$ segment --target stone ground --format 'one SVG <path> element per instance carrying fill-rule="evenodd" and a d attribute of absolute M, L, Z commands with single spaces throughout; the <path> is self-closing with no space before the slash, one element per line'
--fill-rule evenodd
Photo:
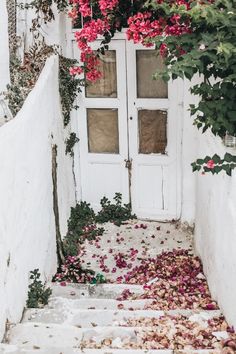
<path fill-rule="evenodd" d="M 4 345 L 0 343 L 0 353 L 27 354 L 71 354 L 75 353 L 100 354 L 169 354 L 200 353 L 225 354 L 236 353 L 235 335 L 226 322 L 216 304 L 210 296 L 199 260 L 194 256 L 191 231 L 176 223 L 138 222 L 132 221 L 120 227 L 106 223 L 104 235 L 91 242 L 86 242 L 81 253 L 84 266 L 89 267 L 106 276 L 108 283 L 97 285 L 73 284 L 51 284 L 53 292 L 48 306 L 42 309 L 29 309 L 24 312 L 22 323 L 10 326 Z"/>

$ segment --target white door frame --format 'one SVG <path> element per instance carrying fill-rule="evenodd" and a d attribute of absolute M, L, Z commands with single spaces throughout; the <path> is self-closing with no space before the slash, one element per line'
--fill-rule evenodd
<path fill-rule="evenodd" d="M 171 209 L 168 213 L 165 212 L 157 214 L 159 215 L 142 212 L 141 218 L 147 219 L 167 221 L 173 218 L 177 219 L 181 217 L 182 193 L 182 185 L 181 181 L 182 173 L 182 137 L 183 103 L 183 80 L 176 80 L 169 83 L 169 95 L 168 99 L 136 99 L 139 108 L 160 109 L 168 109 L 169 118 L 168 127 L 168 137 L 167 156 L 163 155 L 158 156 L 145 156 L 146 160 L 146 164 L 154 163 L 159 159 L 162 166 L 174 165 L 172 169 L 172 178 L 174 176 L 176 183 L 175 190 L 169 194 L 175 196 Z M 127 84 L 129 95 L 129 103 L 126 95 L 128 114 L 128 128 L 126 130 L 129 141 L 129 148 L 124 139 L 120 141 L 120 148 L 124 143 L 124 150 L 126 150 L 122 157 L 123 160 L 129 149 L 130 157 L 138 161 L 137 146 L 137 113 L 134 112 L 134 107 L 133 103 L 135 96 L 134 88 L 131 87 L 131 82 L 128 77 Z M 80 158 L 75 160 L 75 165 L 77 185 L 77 194 L 79 199 L 83 199 L 80 187 L 83 183 L 81 172 L 81 168 L 83 164 L 83 159 L 87 151 L 80 141 L 77 148 Z M 123 55 L 123 59 L 127 64 L 129 73 L 136 81 L 134 51 L 128 49 L 124 51 L 127 53 L 127 58 Z M 115 48 L 118 40 L 123 40 L 127 48 L 134 46 L 137 49 L 144 47 L 134 44 L 126 40 L 125 32 L 116 34 L 109 47 L 109 49 Z M 107 99 L 98 99 L 94 99 L 93 103 L 86 101 L 86 98 L 80 109 L 81 114 L 86 108 L 103 107 Z M 135 212 L 136 205 L 135 194 L 138 192 L 132 182 L 131 190 L 133 207 Z M 91 164 L 98 158 L 101 163 L 105 162 L 102 156 L 95 156 L 90 159 Z M 75 58 L 75 46 L 72 44 L 70 49 L 67 53 L 67 56 L 71 50 L 71 57 Z M 85 124 L 79 121 L 78 126 L 78 136 L 81 128 L 87 131 Z M 72 114 L 72 121 L 78 121 L 78 110 Z M 68 43 L 74 41 L 74 31 L 72 31 L 68 38 Z M 109 98 L 109 106 L 117 107 L 116 102 Z M 123 84 L 123 95 L 127 94 Z M 129 119 L 130 116 L 136 117 L 133 121 Z M 135 173 L 135 165 L 132 172 Z M 121 124 L 118 129 L 122 129 Z M 88 136 L 82 138 L 86 140 Z M 119 77 L 119 69 L 118 71 L 118 79 Z M 134 150 L 136 145 L 136 153 Z M 171 130 L 169 128 L 171 123 Z M 133 174 L 132 179 L 135 178 Z"/>

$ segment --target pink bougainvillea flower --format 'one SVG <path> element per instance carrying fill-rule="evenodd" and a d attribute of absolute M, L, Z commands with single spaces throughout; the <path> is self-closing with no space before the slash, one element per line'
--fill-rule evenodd
<path fill-rule="evenodd" d="M 208 161 L 206 165 L 209 169 L 213 169 L 215 167 L 215 163 L 212 159 Z"/>
<path fill-rule="evenodd" d="M 71 67 L 70 70 L 70 75 L 73 76 L 79 75 L 83 73 L 83 68 L 78 66 L 79 67 Z"/>

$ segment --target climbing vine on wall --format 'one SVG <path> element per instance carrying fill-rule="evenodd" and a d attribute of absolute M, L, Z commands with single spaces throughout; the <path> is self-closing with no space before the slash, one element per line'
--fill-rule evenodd
<path fill-rule="evenodd" d="M 76 77 L 71 77 L 70 70 L 71 66 L 76 65 L 76 60 L 60 56 L 59 75 L 59 88 L 61 99 L 63 118 L 64 116 L 64 125 L 67 126 L 70 121 L 70 116 L 72 109 L 76 109 L 79 107 L 74 104 L 77 94 L 81 92 L 81 88 L 84 84 L 84 80 Z"/>
<path fill-rule="evenodd" d="M 44 41 L 36 40 L 26 53 L 24 53 L 23 60 L 22 62 L 14 51 L 11 56 L 10 63 L 11 83 L 7 86 L 7 90 L 3 93 L 8 102 L 8 104 L 13 116 L 15 116 L 21 109 L 28 95 L 35 85 L 48 57 L 54 54 L 59 55 L 59 88 L 63 118 L 65 127 L 69 124 L 71 111 L 78 108 L 74 103 L 77 94 L 81 92 L 81 88 L 84 84 L 84 79 L 72 78 L 70 74 L 70 67 L 75 64 L 77 61 L 60 55 L 58 46 L 47 46 Z M 73 156 L 73 147 L 79 141 L 75 133 L 71 133 L 69 137 L 66 140 L 66 154 Z"/>

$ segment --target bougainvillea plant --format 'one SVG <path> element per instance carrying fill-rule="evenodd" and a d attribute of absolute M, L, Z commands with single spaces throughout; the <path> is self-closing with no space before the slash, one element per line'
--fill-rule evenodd
<path fill-rule="evenodd" d="M 99 55 L 108 49 L 108 44 L 116 32 L 124 28 L 128 39 L 146 46 L 155 46 L 157 53 L 161 54 L 166 65 L 166 70 L 155 74 L 155 79 L 160 77 L 166 81 L 179 78 L 186 78 L 190 80 L 197 74 L 202 75 L 203 82 L 192 87 L 191 94 L 199 96 L 199 104 L 190 106 L 191 114 L 195 116 L 194 123 L 204 133 L 209 128 L 214 135 L 224 137 L 226 133 L 236 136 L 236 2 L 229 0 L 151 0 L 146 1 L 134 0 L 71 0 L 71 9 L 68 14 L 73 20 L 82 27 L 75 32 L 75 38 L 81 53 L 80 61 L 82 65 L 71 68 L 71 76 L 84 73 L 87 81 L 96 81 L 102 75 L 99 69 Z M 230 176 L 232 169 L 236 167 L 235 156 L 227 153 L 227 159 L 214 156 L 198 160 L 192 164 L 193 170 L 202 170 L 206 172 L 218 173 L 223 170 Z M 92 50 L 91 45 L 97 38 L 102 38 L 100 48 L 96 51 Z"/>

